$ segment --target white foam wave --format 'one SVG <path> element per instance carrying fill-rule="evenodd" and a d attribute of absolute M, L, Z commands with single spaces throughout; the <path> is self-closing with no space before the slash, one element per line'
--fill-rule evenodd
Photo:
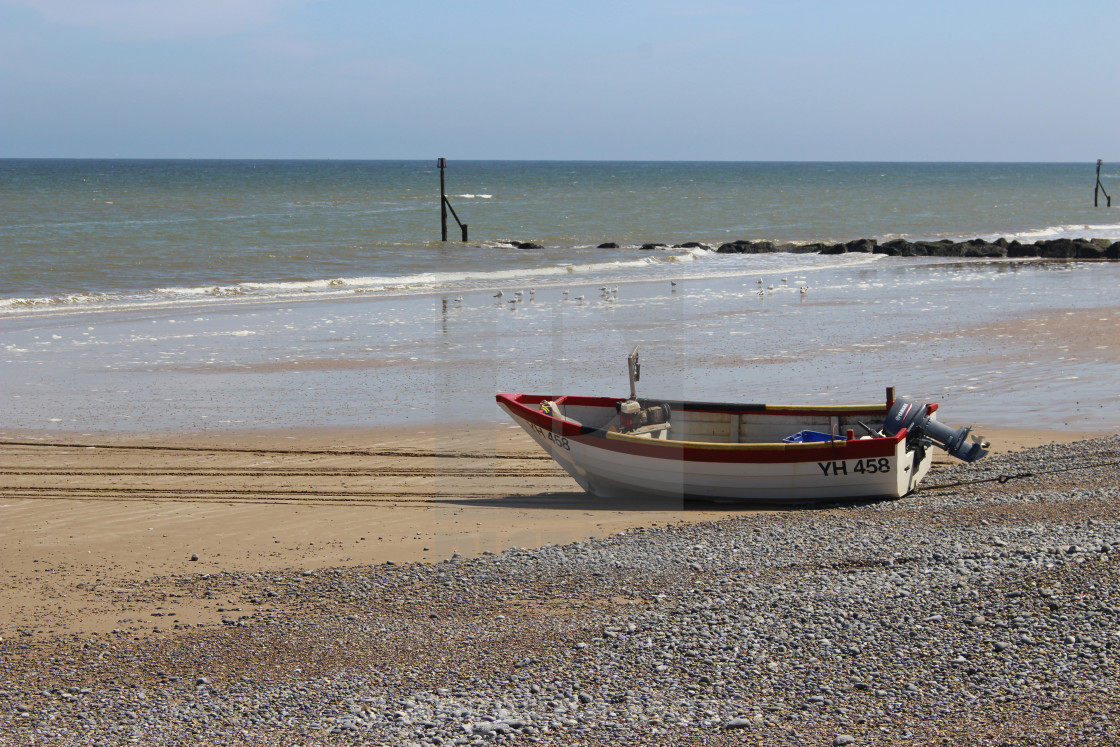
<path fill-rule="evenodd" d="M 363 276 L 268 282 L 247 282 L 229 285 L 157 288 L 147 292 L 82 294 L 0 299 L 0 314 L 35 314 L 84 310 L 116 310 L 124 308 L 152 308 L 178 306 L 198 306 L 221 303 L 323 299 L 359 294 L 392 295 L 448 291 L 468 291 L 514 284 L 555 281 L 574 276 L 626 275 L 668 262 L 691 261 L 703 253 L 690 252 L 680 255 L 662 254 L 634 259 L 579 263 L 559 263 L 544 266 L 472 271 L 421 273 L 402 276 Z"/>
<path fill-rule="evenodd" d="M 1101 238 L 1120 240 L 1120 222 L 1109 224 L 1072 224 L 1053 226 L 1027 230 L 1005 236 L 1010 240 L 1017 240 L 1023 243 L 1030 243 L 1038 241 L 1065 238 L 1073 239 L 1078 238 L 1092 239 Z M 992 236 L 990 240 L 999 236 Z M 990 238 L 984 236 L 980 238 Z"/>

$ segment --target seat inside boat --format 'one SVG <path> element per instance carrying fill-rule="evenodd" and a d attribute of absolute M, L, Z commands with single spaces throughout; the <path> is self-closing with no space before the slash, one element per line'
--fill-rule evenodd
<path fill-rule="evenodd" d="M 858 410 L 819 408 L 780 407 L 761 405 L 735 406 L 689 403 L 667 403 L 660 401 L 640 400 L 641 413 L 665 407 L 665 417 L 640 418 L 627 429 L 622 422 L 621 406 L 625 400 L 589 403 L 587 398 L 561 396 L 540 403 L 541 410 L 572 424 L 636 436 L 678 441 L 735 444 L 753 444 L 808 443 L 802 435 L 800 441 L 786 441 L 806 431 L 846 439 L 850 430 L 856 438 L 866 438 L 873 429 L 881 428 L 886 407 L 872 405 Z"/>

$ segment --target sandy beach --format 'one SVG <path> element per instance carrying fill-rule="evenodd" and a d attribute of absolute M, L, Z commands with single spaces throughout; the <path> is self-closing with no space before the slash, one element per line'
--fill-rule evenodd
<path fill-rule="evenodd" d="M 998 452 L 974 464 L 938 462 L 921 490 L 899 501 L 774 512 L 690 506 L 661 511 L 606 504 L 578 492 L 514 430 L 472 432 L 472 450 L 448 450 L 433 436 L 395 432 L 381 441 L 339 432 L 284 436 L 242 433 L 226 440 L 154 437 L 50 438 L 1 442 L 4 571 L 0 584 L 0 742 L 7 744 L 329 744 L 367 738 L 386 744 L 596 743 L 623 740 L 677 744 L 897 744 L 1106 744 L 1120 714 L 1115 692 L 1115 617 L 1118 606 L 1117 436 L 1065 443 L 1086 433 L 990 431 Z"/>
<path fill-rule="evenodd" d="M 457 554 L 464 557 L 603 537 L 637 527 L 711 521 L 758 511 L 749 507 L 699 504 L 653 508 L 589 497 L 516 427 L 457 429 L 456 444 L 474 445 L 461 451 L 431 430 L 334 431 L 293 434 L 245 433 L 216 437 L 50 435 L 31 439 L 0 439 L 0 552 L 6 558 L 0 584 L 0 631 L 33 630 L 45 634 L 106 632 L 120 627 L 161 626 L 142 605 L 120 604 L 122 589 L 174 585 L 176 575 L 233 571 L 251 573 L 412 562 L 436 563 Z M 1105 435 L 1091 432 L 985 429 L 996 453 Z M 174 608 L 176 624 L 214 623 L 221 619 L 220 604 L 181 599 Z M 951 461 L 939 453 L 938 465 Z"/>

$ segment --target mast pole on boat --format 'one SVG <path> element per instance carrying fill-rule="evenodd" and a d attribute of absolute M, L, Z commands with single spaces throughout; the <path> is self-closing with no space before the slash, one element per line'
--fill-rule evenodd
<path fill-rule="evenodd" d="M 636 383 L 640 378 L 639 346 L 636 345 L 628 357 L 628 367 L 630 387 L 630 401 L 636 401 Z"/>

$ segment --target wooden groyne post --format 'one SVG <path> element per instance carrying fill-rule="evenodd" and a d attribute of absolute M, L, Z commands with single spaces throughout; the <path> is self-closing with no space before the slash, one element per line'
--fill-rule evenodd
<path fill-rule="evenodd" d="M 452 215 L 461 229 L 463 243 L 468 240 L 468 228 L 467 224 L 462 223 L 447 199 L 445 191 L 445 170 L 447 166 L 447 159 L 442 157 L 437 159 L 437 165 L 440 171 L 441 207 L 441 229 L 442 241 L 447 241 L 447 213 L 449 209 Z"/>
<path fill-rule="evenodd" d="M 1105 190 L 1100 180 L 1100 172 L 1102 164 L 1102 159 L 1098 159 L 1096 171 L 1096 184 L 1094 190 L 1094 207 L 1098 207 L 1098 190 L 1106 196 L 1106 206 L 1111 208 L 1111 198 Z"/>

